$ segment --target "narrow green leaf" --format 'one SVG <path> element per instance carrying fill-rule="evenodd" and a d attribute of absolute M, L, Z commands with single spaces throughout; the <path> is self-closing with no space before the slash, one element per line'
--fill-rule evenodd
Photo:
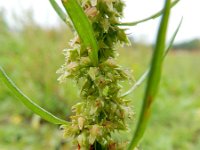
<path fill-rule="evenodd" d="M 149 74 L 149 67 L 142 75 L 138 80 L 128 91 L 121 95 L 122 98 L 125 97 L 130 94 L 138 87 L 143 83 L 148 76 Z"/>
<path fill-rule="evenodd" d="M 169 53 L 168 52 L 171 48 L 172 47 L 177 34 L 178 33 L 182 23 L 183 19 L 183 17 L 182 17 L 177 28 L 176 29 L 172 37 L 171 38 L 166 50 L 165 51 L 163 58 L 164 60 L 165 56 Z"/>
<path fill-rule="evenodd" d="M 70 124 L 68 122 L 57 117 L 53 115 L 49 112 L 42 108 L 38 105 L 35 103 L 21 91 L 7 75 L 4 70 L 0 67 L 0 78 L 7 86 L 16 97 L 28 108 L 38 115 L 42 118 L 52 123 L 57 124 L 61 124 L 66 125 Z"/>
<path fill-rule="evenodd" d="M 162 10 L 161 10 L 158 12 L 144 19 L 139 20 L 134 22 L 129 22 L 118 24 L 118 26 L 134 26 L 140 23 L 142 23 L 148 21 L 152 19 L 154 19 L 158 17 L 163 14 L 164 10 L 163 8 Z M 170 7 L 172 8 L 181 0 L 175 0 L 175 1 L 171 3 Z"/>
<path fill-rule="evenodd" d="M 68 18 L 69 18 L 67 14 L 62 10 L 56 2 L 55 0 L 49 0 L 50 4 L 51 4 L 55 11 L 58 15 L 68 26 L 71 30 L 72 31 L 74 31 L 73 25 L 71 23 Z"/>
<path fill-rule="evenodd" d="M 162 64 L 165 46 L 166 36 L 170 11 L 170 0 L 166 0 L 164 10 L 163 16 L 162 18 L 158 32 L 156 43 L 152 59 L 149 76 L 148 81 L 148 83 L 146 87 L 145 95 L 143 100 L 143 104 L 139 120 L 135 133 L 132 139 L 128 149 L 130 150 L 134 150 L 134 148 L 135 148 L 142 137 L 145 131 L 150 117 L 151 111 L 152 102 L 154 101 L 156 94 L 157 93 L 160 80 L 161 72 L 162 68 Z"/>
<path fill-rule="evenodd" d="M 49 0 L 50 3 L 54 9 L 57 13 L 60 18 L 66 23 L 67 19 L 67 15 L 59 6 L 56 2 L 55 0 Z"/>
<path fill-rule="evenodd" d="M 88 49 L 89 53 L 89 56 L 95 66 L 98 64 L 98 47 L 97 43 L 92 26 L 88 18 L 79 4 L 78 4 L 77 0 L 62 0 L 63 5 L 65 8 L 80 38 L 85 48 Z"/>
<path fill-rule="evenodd" d="M 130 94 L 131 93 L 138 87 L 143 83 L 148 76 L 149 75 L 149 71 L 150 69 L 148 68 L 139 79 L 128 91 L 121 95 L 121 97 L 124 97 Z M 168 45 L 166 50 L 165 51 L 163 58 L 164 59 L 168 53 L 171 48 L 173 44 L 177 34 L 180 28 L 182 23 L 182 18 L 181 20 L 173 35 L 170 40 L 169 45 Z"/>

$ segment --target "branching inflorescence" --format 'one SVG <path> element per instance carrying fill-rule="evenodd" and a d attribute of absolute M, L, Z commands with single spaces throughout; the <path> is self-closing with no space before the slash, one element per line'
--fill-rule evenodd
<path fill-rule="evenodd" d="M 57 71 L 61 75 L 58 80 L 62 82 L 69 78 L 73 79 L 80 87 L 80 98 L 83 100 L 72 107 L 74 114 L 71 118 L 71 125 L 64 127 L 65 131 L 65 135 L 74 137 L 78 145 L 82 149 L 94 149 L 95 146 L 106 147 L 104 148 L 118 147 L 117 142 L 112 140 L 111 133 L 117 131 L 127 129 L 126 120 L 133 115 L 132 110 L 129 105 L 129 101 L 121 98 L 120 93 L 121 86 L 120 81 L 128 80 L 130 79 L 128 71 L 119 66 L 116 62 L 116 51 L 115 49 L 117 44 L 128 44 L 129 42 L 124 30 L 115 25 L 120 23 L 119 20 L 122 17 L 124 4 L 122 0 L 79 0 L 79 3 L 88 17 L 92 25 L 99 49 L 98 52 L 98 64 L 94 66 L 89 56 L 90 50 L 92 49 L 83 45 L 77 33 L 74 38 L 70 43 L 72 48 L 64 50 L 65 60 L 65 64 Z"/>

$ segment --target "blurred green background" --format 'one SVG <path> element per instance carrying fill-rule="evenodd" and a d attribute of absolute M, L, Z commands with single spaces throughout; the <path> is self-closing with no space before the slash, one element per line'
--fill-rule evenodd
<path fill-rule="evenodd" d="M 64 25 L 54 28 L 45 29 L 37 25 L 30 16 L 27 15 L 26 21 L 16 20 L 16 23 L 21 27 L 17 29 L 10 29 L 5 20 L 2 12 L 0 15 L 0 64 L 19 87 L 23 91 L 37 103 L 54 114 L 64 119 L 68 119 L 71 113 L 71 106 L 80 100 L 78 96 L 78 90 L 74 82 L 69 80 L 64 84 L 59 84 L 57 81 L 58 76 L 55 71 L 64 63 L 64 57 L 62 54 L 62 50 L 67 47 L 72 34 Z M 158 96 L 154 104 L 152 117 L 144 137 L 140 145 L 141 149 L 148 150 L 200 150 L 200 53 L 200 41 L 196 39 L 183 43 L 177 44 L 167 57 L 164 64 L 162 79 Z M 13 96 L 5 86 L 0 81 L 0 150 L 41 150 L 47 148 L 50 150 L 70 149 L 70 140 L 63 138 L 62 133 L 58 126 L 52 125 L 46 122 L 35 115 L 16 99 Z M 151 54 L 152 46 L 141 43 L 136 43 L 131 39 L 132 45 L 119 50 L 120 57 L 117 58 L 119 62 L 122 66 L 133 69 L 133 77 L 137 80 L 148 66 Z M 141 107 L 145 84 L 144 84 L 128 97 L 132 102 L 135 113 L 135 119 L 130 122 L 130 128 L 134 131 Z M 114 135 L 120 139 L 129 140 L 132 132 L 124 133 L 124 132 Z M 134 83 L 124 83 L 124 92 Z M 195 41 L 195 45 L 191 43 Z"/>

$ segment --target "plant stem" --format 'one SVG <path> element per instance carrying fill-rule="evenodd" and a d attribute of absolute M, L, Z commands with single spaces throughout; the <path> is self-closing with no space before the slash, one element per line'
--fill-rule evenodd
<path fill-rule="evenodd" d="M 142 109 L 141 112 L 135 133 L 130 143 L 128 150 L 134 150 L 134 148 L 135 148 L 142 137 L 146 129 L 148 122 L 151 113 L 152 103 L 154 100 L 159 87 L 160 75 L 161 77 L 162 64 L 165 46 L 166 36 L 170 11 L 170 0 L 166 0 L 164 10 L 163 16 L 160 25 L 156 41 L 156 44 L 152 59 L 148 81 L 146 88 L 145 96 L 144 96 Z"/>

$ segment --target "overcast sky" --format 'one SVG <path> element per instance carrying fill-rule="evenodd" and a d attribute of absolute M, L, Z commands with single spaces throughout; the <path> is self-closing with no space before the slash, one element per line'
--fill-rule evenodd
<path fill-rule="evenodd" d="M 178 24 L 182 16 L 184 17 L 183 24 L 179 33 L 176 41 L 179 42 L 185 40 L 189 40 L 195 38 L 200 38 L 200 23 L 199 19 L 200 13 L 200 0 L 180 0 L 180 2 L 177 6 L 172 9 L 169 31 L 168 36 L 172 35 Z M 14 24 L 11 18 L 13 12 L 16 16 L 22 17 L 24 10 L 33 10 L 34 18 L 36 22 L 43 26 L 55 26 L 58 24 L 59 20 L 56 14 L 50 5 L 48 0 L 0 0 L 0 9 L 4 9 L 6 11 L 6 15 L 9 21 L 13 26 Z M 162 8 L 164 0 L 124 0 L 127 4 L 124 15 L 125 17 L 124 21 L 135 21 L 139 19 L 142 19 L 149 16 Z M 130 34 L 137 40 L 142 40 L 148 42 L 154 42 L 157 28 L 158 27 L 159 19 L 156 19 L 136 26 L 134 27 L 130 27 L 130 30 L 128 30 L 128 34 Z M 57 0 L 58 4 L 61 0 Z"/>

